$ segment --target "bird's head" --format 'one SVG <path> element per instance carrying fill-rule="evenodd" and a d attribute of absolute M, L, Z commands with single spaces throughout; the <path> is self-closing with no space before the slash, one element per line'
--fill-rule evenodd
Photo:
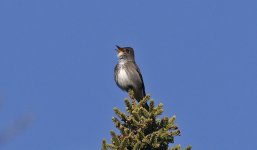
<path fill-rule="evenodd" d="M 133 48 L 129 47 L 123 47 L 115 46 L 117 47 L 116 52 L 117 50 L 117 57 L 121 60 L 127 60 L 134 61 L 134 52 Z"/>

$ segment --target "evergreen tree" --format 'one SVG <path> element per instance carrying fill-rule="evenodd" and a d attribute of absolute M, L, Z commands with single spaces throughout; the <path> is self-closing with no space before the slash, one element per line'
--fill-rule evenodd
<path fill-rule="evenodd" d="M 115 107 L 114 110 L 115 114 L 119 117 L 113 117 L 112 120 L 117 128 L 120 132 L 120 134 L 116 134 L 114 131 L 110 131 L 111 137 L 112 137 L 111 142 L 113 143 L 109 144 L 105 141 L 107 140 L 103 140 L 102 145 L 102 150 L 180 150 L 182 146 L 177 145 L 172 148 L 168 148 L 170 143 L 174 143 L 174 137 L 180 135 L 180 131 L 175 123 L 176 117 L 175 115 L 170 118 L 166 117 L 159 119 L 158 118 L 163 112 L 163 104 L 161 103 L 155 107 L 154 100 L 151 100 L 149 94 L 142 100 L 138 103 L 135 99 L 133 95 L 133 91 L 130 91 L 129 94 L 130 99 L 125 99 L 126 109 L 127 113 L 122 113 L 119 109 Z M 143 107 L 150 100 L 150 101 L 149 110 Z M 187 146 L 186 150 L 191 150 L 191 146 Z"/>

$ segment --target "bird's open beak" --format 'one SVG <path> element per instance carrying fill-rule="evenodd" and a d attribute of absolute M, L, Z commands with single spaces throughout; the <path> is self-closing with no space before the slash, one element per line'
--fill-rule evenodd
<path fill-rule="evenodd" d="M 124 49 L 116 45 L 117 49 L 116 50 L 118 53 L 123 52 L 124 52 Z"/>

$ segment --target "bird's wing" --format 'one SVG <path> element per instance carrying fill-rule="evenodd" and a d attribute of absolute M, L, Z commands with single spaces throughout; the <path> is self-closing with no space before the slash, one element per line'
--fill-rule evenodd
<path fill-rule="evenodd" d="M 123 90 L 124 90 L 118 83 L 118 75 L 117 77 L 118 73 L 118 66 L 119 68 L 118 64 L 117 64 L 114 69 L 114 79 L 117 86 Z"/>
<path fill-rule="evenodd" d="M 143 79 L 142 75 L 138 66 L 136 64 L 137 68 L 136 66 L 137 69 L 136 69 L 139 75 L 142 82 L 142 86 L 143 94 L 144 98 L 146 96 L 145 92 L 145 88 Z"/>
<path fill-rule="evenodd" d="M 137 75 L 139 75 L 134 78 L 134 79 L 138 81 L 137 83 L 140 83 L 139 87 L 140 86 L 142 88 L 143 92 L 142 90 L 143 94 L 144 97 L 145 95 L 145 88 L 143 78 L 140 70 L 137 64 L 133 63 L 130 63 L 130 65 L 127 65 L 133 67 L 129 69 L 129 70 L 136 72 Z"/>
<path fill-rule="evenodd" d="M 117 77 L 118 69 L 118 65 L 116 65 L 114 69 L 114 79 L 117 83 Z"/>

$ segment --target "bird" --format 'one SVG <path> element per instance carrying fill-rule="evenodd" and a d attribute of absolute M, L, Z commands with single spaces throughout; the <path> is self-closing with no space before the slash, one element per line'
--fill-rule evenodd
<path fill-rule="evenodd" d="M 117 52 L 118 62 L 115 67 L 114 71 L 114 75 L 115 81 L 117 85 L 120 89 L 124 91 L 129 92 L 129 90 L 133 90 L 134 94 L 134 98 L 139 102 L 146 96 L 144 83 L 142 75 L 140 70 L 137 64 L 136 63 L 135 58 L 134 49 L 130 47 L 120 47 L 116 45 L 117 49 L 116 50 Z M 148 105 L 146 103 L 144 107 L 148 109 Z"/>

